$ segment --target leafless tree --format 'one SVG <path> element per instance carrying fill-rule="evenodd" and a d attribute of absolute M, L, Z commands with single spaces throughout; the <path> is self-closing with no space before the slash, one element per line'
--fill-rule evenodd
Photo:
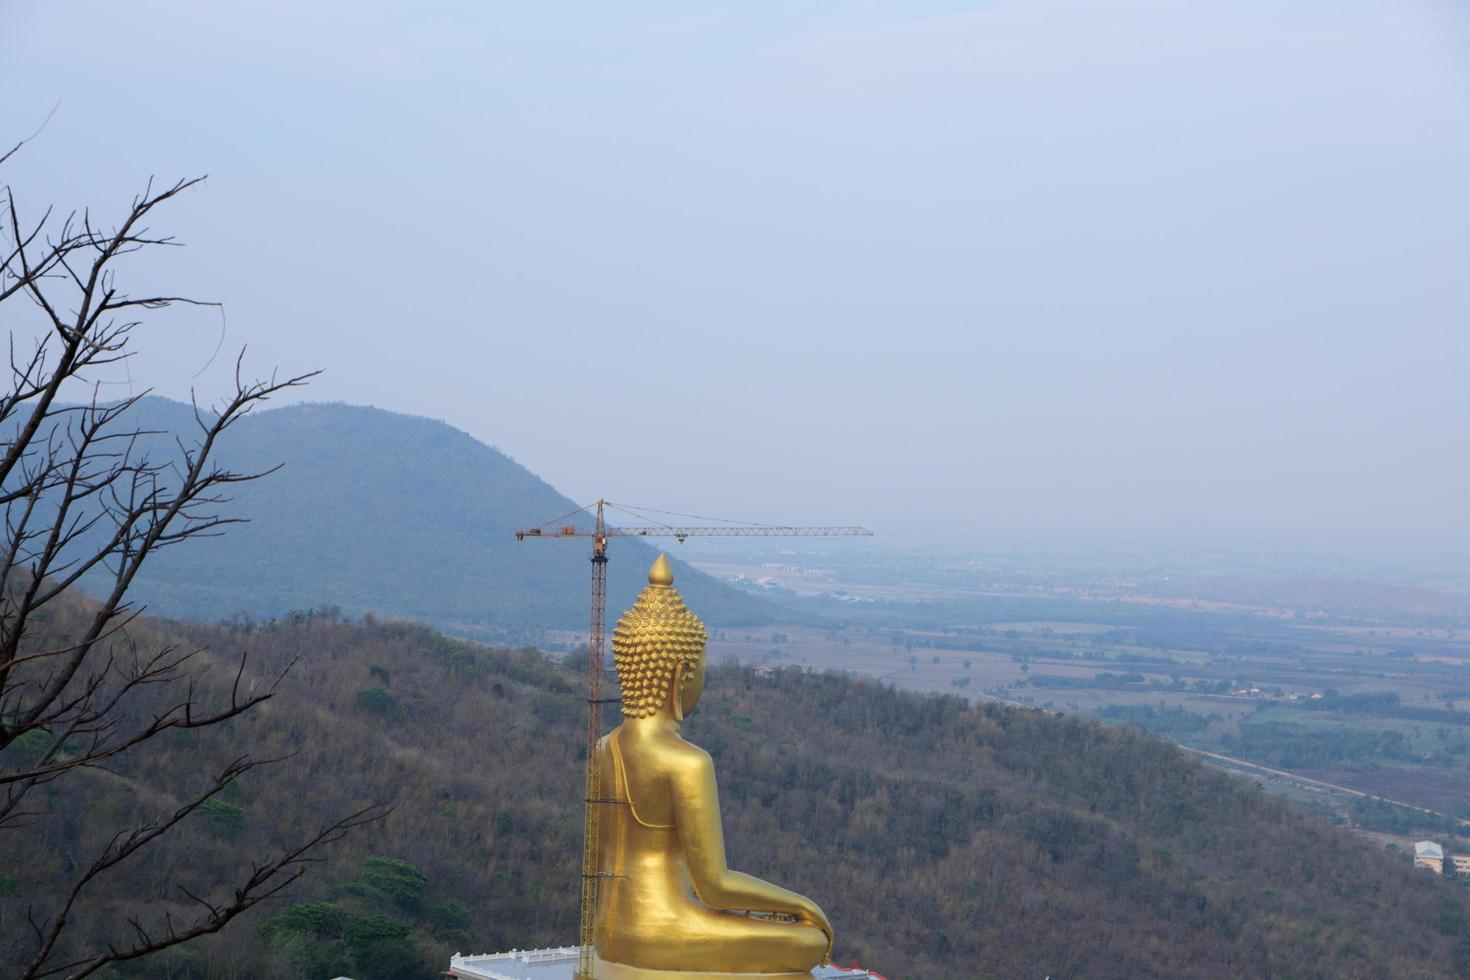
<path fill-rule="evenodd" d="M 267 474 L 235 472 L 214 462 L 218 441 L 234 423 L 275 394 L 302 385 L 311 374 L 247 381 L 237 360 L 234 390 L 215 410 L 195 406 L 196 432 L 159 451 L 160 437 L 129 423 L 140 394 L 109 403 L 100 396 L 98 371 L 127 359 L 142 313 L 192 301 L 175 295 L 130 295 L 115 277 L 119 258 L 176 243 L 148 228 L 155 211 L 200 181 L 183 180 L 161 189 L 150 184 L 115 225 L 100 225 L 88 211 L 59 216 L 48 210 L 28 220 L 8 183 L 0 182 L 0 314 L 12 311 L 9 386 L 0 395 L 0 502 L 4 525 L 0 547 L 0 866 L 24 857 L 4 839 L 45 814 L 27 808 L 33 790 L 146 749 L 163 733 L 212 727 L 249 711 L 274 695 L 282 675 L 255 682 L 242 658 L 227 696 L 207 697 L 196 688 L 198 651 L 169 646 L 140 650 L 125 634 L 139 612 L 128 593 L 141 567 L 161 550 L 219 531 L 234 521 L 223 509 L 232 486 Z M 185 921 L 131 919 L 126 940 L 91 948 L 62 938 L 95 885 L 153 844 L 247 771 L 269 762 L 244 755 L 224 765 L 206 786 L 157 819 L 119 829 L 99 851 L 76 862 L 77 872 L 48 909 L 30 909 L 31 939 L 19 977 L 85 976 L 105 966 L 144 957 L 222 928 L 242 912 L 288 887 L 325 844 L 382 814 L 370 807 L 306 834 L 302 840 L 251 863 L 224 899 L 187 894 L 197 912 Z M 44 627 L 47 613 L 70 605 L 81 610 L 82 629 L 60 636 Z M 35 331 L 14 329 L 19 321 L 35 325 Z M 2 168 L 19 146 L 0 156 Z M 85 392 L 82 405 L 66 401 Z"/>

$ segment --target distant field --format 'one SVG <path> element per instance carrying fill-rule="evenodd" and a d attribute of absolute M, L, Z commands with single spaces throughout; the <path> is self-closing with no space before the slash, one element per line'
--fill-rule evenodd
<path fill-rule="evenodd" d="M 805 607 L 833 619 L 832 629 L 792 626 L 718 631 L 709 648 L 714 658 L 845 672 L 920 691 L 992 698 L 1147 726 L 1186 744 L 1456 816 L 1470 816 L 1470 711 L 1470 645 L 1470 628 L 1375 622 L 1373 626 L 1279 608 L 1185 601 L 1177 597 L 1076 600 L 1055 590 L 953 589 L 914 583 L 852 586 L 830 579 L 800 581 L 793 590 L 812 596 Z M 1323 797 L 1301 785 L 1272 788 L 1352 822 L 1390 819 L 1353 810 L 1350 797 Z M 1414 816 L 1392 811 L 1408 823 L 1390 832 L 1365 825 L 1363 831 L 1411 836 Z M 714 574 L 739 575 L 738 566 L 705 567 Z M 835 588 L 845 592 L 845 602 L 830 598 Z M 1034 609 L 1034 619 L 1014 614 Z"/>
<path fill-rule="evenodd" d="M 1455 772 L 1405 766 L 1395 768 L 1387 767 L 1364 771 L 1353 768 L 1312 770 L 1305 771 L 1304 775 L 1347 786 L 1387 798 L 1414 802 L 1426 807 L 1460 815 L 1465 813 L 1467 773 L 1463 768 Z"/>
<path fill-rule="evenodd" d="M 709 645 L 710 656 L 717 660 L 758 664 L 807 666 L 819 671 L 835 670 L 884 681 L 915 690 L 963 693 L 1016 683 L 1025 677 L 1021 664 L 1013 662 L 1007 654 L 991 651 L 961 651 L 906 645 L 916 638 L 905 634 L 897 644 L 888 632 L 844 630 L 839 633 L 804 627 L 778 627 L 769 629 L 716 631 Z M 955 682 L 969 678 L 968 684 L 956 687 Z"/>
<path fill-rule="evenodd" d="M 704 571 L 773 596 L 834 625 L 830 629 L 790 626 L 722 632 L 710 646 L 714 657 L 848 672 L 920 691 L 997 699 L 1143 726 L 1199 749 L 1459 817 L 1470 817 L 1470 593 L 1463 588 L 1396 585 L 1362 579 L 1131 571 L 1079 565 L 1069 569 L 1011 558 L 970 561 L 844 559 L 840 552 L 820 555 L 792 548 L 777 562 L 727 559 L 697 563 Z M 1353 795 L 1271 776 L 1262 769 L 1253 776 L 1284 795 L 1363 830 L 1397 839 L 1444 831 L 1437 817 L 1387 805 L 1366 806 Z M 821 568 L 821 576 L 801 575 L 802 568 Z"/>

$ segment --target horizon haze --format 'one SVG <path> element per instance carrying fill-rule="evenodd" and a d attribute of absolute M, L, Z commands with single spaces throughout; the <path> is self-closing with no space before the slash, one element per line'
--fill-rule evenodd
<path fill-rule="evenodd" d="M 262 4 L 234 12 L 181 3 L 22 2 L 0 10 L 0 144 L 35 136 L 4 168 L 24 213 L 85 208 L 108 220 L 150 179 L 211 178 L 158 215 L 154 227 L 189 245 L 139 262 L 131 285 L 223 302 L 227 321 L 208 309 L 168 310 L 137 335 L 138 359 L 106 381 L 118 395 L 151 386 L 172 399 L 223 392 L 241 344 L 251 371 L 325 369 L 300 400 L 342 401 L 441 419 L 504 452 L 566 494 L 767 523 L 868 524 L 890 545 L 937 543 L 1142 550 L 1167 548 L 1462 563 L 1470 543 L 1467 356 L 1470 349 L 1470 10 L 1450 2 L 1138 3 L 672 4 L 490 2 Z M 35 329 L 5 310 L 14 337 Z"/>

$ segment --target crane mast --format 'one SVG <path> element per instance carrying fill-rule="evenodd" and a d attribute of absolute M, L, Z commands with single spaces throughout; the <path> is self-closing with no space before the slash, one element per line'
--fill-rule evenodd
<path fill-rule="evenodd" d="M 729 522 L 714 525 L 676 526 L 664 524 L 638 511 L 600 499 L 593 504 L 534 527 L 515 530 L 516 540 L 539 539 L 591 538 L 591 593 L 588 642 L 587 703 L 584 827 L 580 897 L 579 954 L 576 980 L 594 980 L 594 933 L 599 879 L 605 875 L 599 869 L 600 807 L 615 800 L 603 799 L 597 746 L 602 734 L 602 704 L 621 699 L 605 697 L 605 673 L 604 658 L 606 629 L 607 543 L 613 537 L 671 537 L 681 543 L 689 537 L 728 536 L 753 537 L 782 536 L 870 536 L 873 532 L 858 526 L 803 527 L 748 524 Z M 610 507 L 653 522 L 654 526 L 617 527 L 606 524 L 606 510 Z M 591 531 L 563 522 L 584 512 L 593 517 Z"/>
<path fill-rule="evenodd" d="M 588 643 L 588 670 L 584 829 L 580 902 L 579 951 L 578 975 L 585 980 L 593 979 L 593 940 L 599 866 L 599 829 L 601 778 L 597 747 L 601 735 L 605 677 L 604 658 L 607 560 L 604 527 L 604 502 L 597 501 L 592 555 L 591 606 Z"/>

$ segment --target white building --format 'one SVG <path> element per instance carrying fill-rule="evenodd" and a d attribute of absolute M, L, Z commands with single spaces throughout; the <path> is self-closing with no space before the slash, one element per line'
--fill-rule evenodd
<path fill-rule="evenodd" d="M 1444 850 L 1438 843 L 1431 841 L 1422 841 L 1415 844 L 1414 867 L 1422 867 L 1442 875 L 1443 871 Z"/>
<path fill-rule="evenodd" d="M 503 953 L 452 956 L 447 975 L 458 980 L 572 980 L 579 956 L 579 947 L 560 947 L 536 950 L 514 951 Z M 812 974 L 814 980 L 885 980 L 880 976 L 862 968 L 817 967 Z"/>
<path fill-rule="evenodd" d="M 1470 876 L 1470 856 L 1464 855 L 1456 855 L 1451 857 L 1454 872 L 1456 876 Z"/>
<path fill-rule="evenodd" d="M 467 956 L 456 954 L 451 958 L 448 974 L 460 980 L 572 980 L 579 953 L 577 946 Z"/>

